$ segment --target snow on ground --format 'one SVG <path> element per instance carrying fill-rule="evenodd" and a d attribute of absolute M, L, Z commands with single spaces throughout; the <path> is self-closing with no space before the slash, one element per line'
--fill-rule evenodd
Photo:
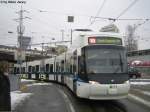
<path fill-rule="evenodd" d="M 40 85 L 52 85 L 52 83 L 46 83 L 42 82 L 44 83 L 38 83 L 28 84 L 26 85 L 27 87 Z"/>
<path fill-rule="evenodd" d="M 35 82 L 35 80 L 25 79 L 21 79 L 21 82 Z"/>
<path fill-rule="evenodd" d="M 130 82 L 131 85 L 149 85 L 150 83 L 150 82 Z"/>
<path fill-rule="evenodd" d="M 20 91 L 15 91 L 11 92 L 11 106 L 12 110 L 14 110 L 16 106 L 20 104 L 22 102 L 27 98 L 31 96 L 33 94 L 31 93 L 23 93 Z"/>
<path fill-rule="evenodd" d="M 148 91 L 140 91 L 145 95 L 150 96 L 150 92 Z"/>
<path fill-rule="evenodd" d="M 135 79 L 130 79 L 130 81 L 150 81 L 150 79 L 144 79 L 139 78 Z"/>

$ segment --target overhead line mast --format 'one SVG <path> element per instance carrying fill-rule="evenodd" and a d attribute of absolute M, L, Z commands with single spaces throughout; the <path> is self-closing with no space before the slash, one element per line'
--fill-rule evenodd
<path fill-rule="evenodd" d="M 25 26 L 23 24 L 23 19 L 27 19 L 25 18 L 32 19 L 28 17 L 23 17 L 23 13 L 25 12 L 29 12 L 27 11 L 22 9 L 22 5 L 21 6 L 21 10 L 19 12 L 15 12 L 19 14 L 19 18 L 17 19 L 13 19 L 20 24 L 17 26 L 18 38 L 18 47 L 17 56 L 17 60 L 20 65 L 20 73 L 22 73 L 22 72 L 21 68 L 23 55 L 22 52 L 23 54 L 22 50 L 24 50 L 23 47 L 23 43 L 22 42 L 24 41 L 22 41 L 24 30 L 25 32 Z"/>
<path fill-rule="evenodd" d="M 22 40 L 23 34 L 25 30 L 25 26 L 23 24 L 23 19 L 27 19 L 25 18 L 32 19 L 28 17 L 23 17 L 23 13 L 25 12 L 30 13 L 27 11 L 22 9 L 22 7 L 21 5 L 21 10 L 19 12 L 15 12 L 19 14 L 19 18 L 18 19 L 14 19 L 18 22 L 19 22 L 19 24 L 17 28 L 18 36 L 18 42 L 19 44 L 18 46 L 21 50 L 22 48 Z"/>

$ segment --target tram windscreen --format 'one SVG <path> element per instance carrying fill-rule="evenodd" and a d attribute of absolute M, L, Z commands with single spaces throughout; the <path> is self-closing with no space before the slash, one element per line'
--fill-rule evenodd
<path fill-rule="evenodd" d="M 90 74 L 99 73 L 127 73 L 127 62 L 125 49 L 123 47 L 119 46 L 114 47 L 114 46 L 89 46 L 85 48 L 85 59 L 86 69 L 86 73 Z"/>

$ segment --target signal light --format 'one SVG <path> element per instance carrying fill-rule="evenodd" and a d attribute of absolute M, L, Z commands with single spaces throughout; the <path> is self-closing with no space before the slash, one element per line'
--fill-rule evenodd
<path fill-rule="evenodd" d="M 94 37 L 89 37 L 88 39 L 88 43 L 93 44 L 97 43 L 96 42 L 96 38 Z"/>
<path fill-rule="evenodd" d="M 89 81 L 90 84 L 101 84 L 99 82 L 93 81 Z"/>

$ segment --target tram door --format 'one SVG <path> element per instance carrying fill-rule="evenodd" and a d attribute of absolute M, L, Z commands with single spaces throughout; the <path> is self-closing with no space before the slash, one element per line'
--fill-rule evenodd
<path fill-rule="evenodd" d="M 73 81 L 73 89 L 74 93 L 76 93 L 77 85 L 76 81 L 77 83 L 77 76 L 78 78 L 77 73 L 78 69 L 77 71 L 78 67 L 78 62 L 77 51 L 76 49 L 73 53 L 73 76 L 74 74 L 73 78 L 74 76 Z"/>
<path fill-rule="evenodd" d="M 59 68 L 59 62 L 56 62 L 55 75 L 54 79 L 57 81 L 58 81 Z"/>
<path fill-rule="evenodd" d="M 64 83 L 64 79 L 65 71 L 65 61 L 63 59 L 61 62 L 61 83 L 65 84 Z"/>

